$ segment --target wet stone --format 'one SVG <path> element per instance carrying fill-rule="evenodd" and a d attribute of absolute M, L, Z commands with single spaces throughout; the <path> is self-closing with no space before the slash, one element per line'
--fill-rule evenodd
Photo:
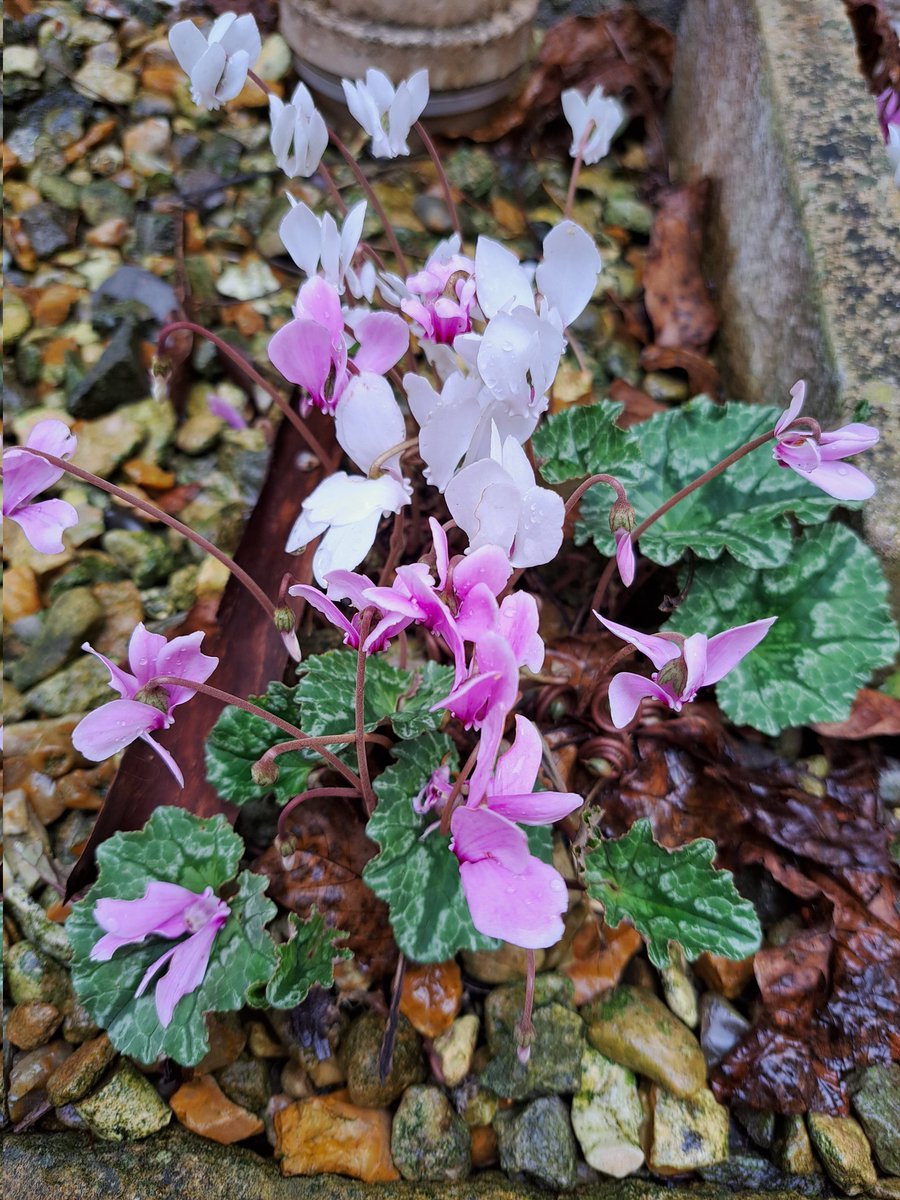
<path fill-rule="evenodd" d="M 122 530 L 109 530 L 102 539 L 103 548 L 129 576 L 139 589 L 164 582 L 170 574 L 174 565 L 174 556 L 165 536 L 142 531 Z"/>
<path fill-rule="evenodd" d="M 85 418 L 97 417 L 109 412 L 123 403 L 147 395 L 149 388 L 148 376 L 142 367 L 137 334 L 133 324 L 127 321 L 120 324 L 100 358 L 69 392 L 67 398 L 67 409 L 73 416 Z"/>
<path fill-rule="evenodd" d="M 743 1104 L 734 1104 L 732 1108 L 732 1114 L 746 1131 L 755 1144 L 764 1149 L 771 1149 L 774 1141 L 776 1120 L 774 1113 L 755 1109 Z"/>
<path fill-rule="evenodd" d="M 24 699 L 29 710 L 43 713 L 51 717 L 61 717 L 73 711 L 82 712 L 110 698 L 108 686 L 109 673 L 98 660 L 86 656 L 56 673 L 29 690 Z"/>
<path fill-rule="evenodd" d="M 64 964 L 69 963 L 73 956 L 72 949 L 63 926 L 49 919 L 43 907 L 28 895 L 24 889 L 17 884 L 11 884 L 5 890 L 4 897 L 6 905 L 15 917 L 21 931 L 27 939 L 52 958 Z M 34 788 L 32 788 L 32 804 L 35 808 L 34 802 Z"/>
<path fill-rule="evenodd" d="M 682 953 L 672 954 L 672 961 L 668 967 L 662 969 L 660 974 L 664 997 L 669 1008 L 688 1027 L 694 1029 L 699 1025 L 698 995 L 689 969 Z"/>
<path fill-rule="evenodd" d="M 513 1177 L 523 1175 L 543 1188 L 567 1190 L 575 1185 L 577 1160 L 576 1142 L 565 1106 L 558 1096 L 536 1099 L 519 1112 L 505 1111 L 498 1114 L 494 1121 L 499 1147 L 501 1168 Z"/>
<path fill-rule="evenodd" d="M 268 1066 L 262 1061 L 248 1056 L 242 1056 L 234 1062 L 218 1071 L 216 1075 L 217 1081 L 224 1094 L 234 1103 L 252 1112 L 259 1114 L 265 1109 L 270 1095 Z"/>
<path fill-rule="evenodd" d="M 614 1063 L 596 1050 L 585 1046 L 579 1090 L 573 1099 L 571 1118 L 574 1132 L 586 1160 L 591 1167 L 615 1178 L 624 1178 L 642 1166 L 644 1157 L 640 1142 L 640 1131 L 643 1115 L 636 1079 L 631 1071 Z"/>
<path fill-rule="evenodd" d="M 107 1035 L 103 1034 L 80 1045 L 65 1062 L 54 1071 L 47 1084 L 48 1099 L 56 1107 L 72 1103 L 80 1099 L 95 1086 L 117 1055 Z"/>
<path fill-rule="evenodd" d="M 479 1020 L 475 1014 L 467 1014 L 457 1018 L 447 1030 L 434 1039 L 432 1050 L 444 1081 L 448 1087 L 455 1087 L 465 1079 L 471 1068 L 479 1031 Z"/>
<path fill-rule="evenodd" d="M 715 1066 L 738 1042 L 750 1028 L 750 1024 L 743 1015 L 724 998 L 713 992 L 707 992 L 701 997 L 700 1008 L 701 1019 L 700 1040 L 705 1059 L 709 1067 Z"/>
<path fill-rule="evenodd" d="M 573 1002 L 574 986 L 566 976 L 545 973 L 536 978 L 533 1015 L 534 1039 L 527 1063 L 520 1062 L 516 1027 L 522 1015 L 525 995 L 524 984 L 512 984 L 494 990 L 485 1002 L 485 1027 L 491 1060 L 481 1075 L 481 1082 L 500 1096 L 511 1099 L 522 1099 L 549 1094 L 574 1092 L 579 1084 L 585 1029 L 582 1019 L 570 1006 Z"/>
<path fill-rule="evenodd" d="M 894 1063 L 889 1065 L 876 1065 L 868 1068 L 862 1076 L 860 1085 L 853 1096 L 853 1107 L 873 1148 L 878 1163 L 885 1172 L 891 1175 L 900 1176 L 900 1064 Z"/>
<path fill-rule="evenodd" d="M 100 1030 L 87 1011 L 76 999 L 65 1017 L 63 1025 L 63 1036 L 66 1041 L 75 1045 L 79 1045 L 97 1036 Z"/>
<path fill-rule="evenodd" d="M 689 1100 L 680 1098 L 654 1084 L 650 1093 L 650 1103 L 653 1115 L 652 1141 L 647 1163 L 652 1171 L 662 1174 L 676 1174 L 721 1162 L 729 1156 L 729 1116 L 727 1108 L 718 1104 L 710 1090 L 702 1088 Z"/>
<path fill-rule="evenodd" d="M 7 1098 L 10 1120 L 17 1124 L 45 1100 L 44 1091 L 48 1080 L 54 1071 L 71 1052 L 71 1047 L 62 1041 L 55 1041 L 22 1055 L 16 1059 L 10 1071 Z"/>
<path fill-rule="evenodd" d="M 860 1195 L 873 1186 L 877 1178 L 872 1160 L 870 1147 L 862 1128 L 857 1121 L 850 1117 L 842 1118 L 820 1113 L 808 1113 L 807 1124 L 812 1143 L 829 1176 L 842 1191 L 851 1196 Z"/>
<path fill-rule="evenodd" d="M 158 1094 L 152 1084 L 127 1061 L 123 1061 L 96 1092 L 75 1103 L 75 1109 L 97 1137 L 112 1141 L 138 1140 L 157 1132 L 171 1121 L 171 1111 Z"/>
<path fill-rule="evenodd" d="M 22 214 L 21 219 L 24 230 L 35 254 L 40 258 L 47 258 L 74 242 L 75 221 L 72 215 L 62 208 L 52 203 L 43 202 L 32 207 Z"/>
<path fill-rule="evenodd" d="M 24 941 L 15 944 L 5 955 L 5 972 L 6 986 L 15 1005 L 35 1001 L 39 1001 L 50 1004 L 64 1012 L 68 1009 L 71 999 L 71 987 L 68 975 L 62 966 L 30 942 Z"/>
<path fill-rule="evenodd" d="M 738 1155 L 711 1166 L 699 1168 L 698 1173 L 705 1182 L 721 1188 L 723 1196 L 733 1192 L 748 1194 L 763 1194 L 773 1192 L 793 1196 L 819 1196 L 826 1193 L 827 1187 L 824 1177 L 812 1175 L 788 1175 L 779 1170 L 764 1158 L 747 1155 Z"/>
<path fill-rule="evenodd" d="M 404 976 L 400 1002 L 400 1011 L 423 1037 L 434 1038 L 443 1033 L 450 1027 L 459 1010 L 462 998 L 462 981 L 460 969 L 454 960 L 444 963 L 438 963 L 409 966 Z"/>
<path fill-rule="evenodd" d="M 425 1070 L 419 1036 L 406 1018 L 400 1014 L 398 1018 L 391 1068 L 383 1084 L 379 1078 L 379 1062 L 386 1020 L 375 1013 L 365 1013 L 354 1022 L 345 1035 L 340 1048 L 339 1059 L 345 1073 L 350 1098 L 354 1104 L 374 1108 L 384 1107 L 398 1098 L 408 1086 L 424 1081 Z"/>
<path fill-rule="evenodd" d="M 26 653 L 12 667 L 12 678 L 15 686 L 23 692 L 62 667 L 77 650 L 103 616 L 103 611 L 88 588 L 75 588 L 65 593 L 56 600 L 46 614 L 39 636 Z"/>
<path fill-rule="evenodd" d="M 55 1006 L 41 1001 L 32 1001 L 15 1006 L 10 1013 L 6 1028 L 6 1035 L 10 1043 L 18 1049 L 25 1051 L 33 1050 L 49 1041 L 62 1022 L 62 1015 Z"/>
<path fill-rule="evenodd" d="M 650 1078 L 678 1096 L 689 1097 L 702 1088 L 706 1080 L 706 1065 L 698 1042 L 688 1028 L 672 1014 L 655 995 L 643 988 L 623 986 L 583 1010 L 591 1045 L 616 1062 Z"/>
<path fill-rule="evenodd" d="M 523 949 L 504 942 L 497 951 L 463 951 L 461 957 L 464 971 L 477 981 L 493 985 L 506 983 L 512 980 L 525 978 L 527 966 L 527 952 Z M 535 953 L 536 969 L 539 973 L 546 956 L 545 951 L 539 949 Z"/>
<path fill-rule="evenodd" d="M 30 328 L 31 318 L 28 308 L 22 299 L 8 290 L 4 298 L 3 311 L 3 340 L 5 345 L 9 346 L 14 344 Z"/>
<path fill-rule="evenodd" d="M 170 1099 L 171 1107 L 179 1121 L 194 1133 L 224 1145 L 230 1145 L 263 1132 L 263 1123 L 261 1119 L 229 1099 L 211 1075 L 201 1075 L 182 1084 Z"/>
<path fill-rule="evenodd" d="M 391 1139 L 391 1151 L 394 1163 L 404 1179 L 415 1181 L 452 1181 L 465 1178 L 471 1169 L 470 1137 L 468 1127 L 453 1109 L 443 1091 L 434 1086 L 412 1086 L 406 1090 L 393 1119 Z"/>
<path fill-rule="evenodd" d="M 345 1175 L 368 1182 L 392 1182 L 401 1178 L 390 1157 L 391 1119 L 387 1110 L 360 1107 L 332 1097 L 309 1097 L 289 1105 L 275 1113 L 276 1157 L 281 1159 L 281 1170 L 286 1175 L 316 1175 L 333 1173 Z"/>
<path fill-rule="evenodd" d="M 74 78 L 75 86 L 87 96 L 93 99 L 99 97 L 111 104 L 129 104 L 134 100 L 137 81 L 132 73 L 117 69 L 102 62 L 88 61 L 76 74 Z"/>
<path fill-rule="evenodd" d="M 821 1169 L 814 1155 L 804 1119 L 802 1115 L 791 1115 L 782 1118 L 781 1128 L 777 1132 L 772 1151 L 773 1160 L 785 1172 L 792 1175 L 818 1174 Z"/>
<path fill-rule="evenodd" d="M 247 1043 L 247 1034 L 236 1012 L 235 1013 L 209 1014 L 206 1019 L 209 1044 L 209 1049 L 201 1061 L 196 1065 L 195 1070 L 198 1074 L 212 1073 L 228 1066 L 236 1061 L 242 1054 Z"/>

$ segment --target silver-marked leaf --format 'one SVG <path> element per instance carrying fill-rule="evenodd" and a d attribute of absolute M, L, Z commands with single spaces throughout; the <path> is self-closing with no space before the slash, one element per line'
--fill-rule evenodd
<path fill-rule="evenodd" d="M 404 740 L 414 738 L 425 732 L 438 730 L 446 714 L 444 710 L 431 712 L 432 706 L 446 697 L 453 688 L 454 671 L 452 667 L 428 661 L 408 673 L 411 677 L 399 709 L 392 717 L 392 725 L 396 734 Z"/>
<path fill-rule="evenodd" d="M 313 907 L 307 920 L 303 921 L 295 914 L 289 914 L 289 925 L 293 932 L 291 939 L 277 947 L 278 965 L 265 990 L 265 998 L 272 1007 L 290 1010 L 303 1002 L 313 985 L 331 987 L 334 980 L 333 968 L 334 960 L 352 958 L 350 949 L 336 947 L 335 942 L 348 935 L 343 931 L 327 928 L 321 914 Z"/>
<path fill-rule="evenodd" d="M 789 469 L 782 468 L 773 460 L 772 445 L 767 443 L 733 464 L 725 472 L 686 497 L 650 527 L 639 541 L 639 552 L 660 565 L 673 565 L 689 548 L 701 559 L 717 559 L 725 549 L 742 564 L 759 569 L 784 565 L 792 553 L 791 515 L 803 526 L 824 523 L 838 503 Z M 643 459 L 640 463 L 626 462 L 614 472 L 625 486 L 639 523 L 670 497 L 743 444 L 774 427 L 782 409 L 733 402 L 720 406 L 701 395 L 682 407 L 659 414 L 634 428 Z M 593 488 L 582 500 L 575 541 L 592 541 L 605 556 L 614 553 L 608 522 L 610 504 L 604 488 Z"/>
<path fill-rule="evenodd" d="M 874 670 L 892 664 L 898 649 L 898 633 L 889 606 L 888 587 L 875 554 L 846 526 L 835 524 L 807 531 L 793 543 L 790 562 L 778 570 L 754 571 L 731 560 L 697 567 L 686 599 L 668 625 L 683 634 L 716 632 L 770 615 L 779 618 L 760 645 L 716 686 L 718 703 L 731 720 L 772 735 L 789 726 L 846 720 L 859 687 L 867 683 Z"/>
<path fill-rule="evenodd" d="M 556 484 L 598 473 L 618 475 L 626 463 L 636 465 L 640 457 L 639 443 L 633 432 L 619 429 L 615 423 L 624 406 L 604 399 L 590 405 L 572 407 L 546 419 L 534 434 L 532 442 L 540 472 L 546 482 Z"/>
<path fill-rule="evenodd" d="M 651 962 L 659 969 L 669 965 L 669 942 L 677 942 L 691 961 L 705 951 L 737 961 L 758 951 L 761 941 L 761 928 L 753 905 L 738 894 L 730 872 L 713 868 L 716 846 L 709 839 L 698 839 L 671 852 L 654 842 L 650 820 L 641 818 L 623 838 L 596 842 L 585 855 L 585 878 L 589 895 L 603 905 L 606 923 L 614 927 L 627 918 L 644 937 Z"/>
<path fill-rule="evenodd" d="M 264 894 L 268 880 L 245 870 L 238 876 L 236 891 L 229 889 L 225 895 L 231 914 L 216 935 L 205 974 L 199 987 L 179 1000 L 168 1028 L 161 1026 L 155 1007 L 154 984 L 139 998 L 134 995 L 147 969 L 178 942 L 155 936 L 117 950 L 108 962 L 91 962 L 90 951 L 104 933 L 92 914 L 99 898 L 135 899 L 142 896 L 151 880 L 175 883 L 198 893 L 211 886 L 217 893 L 235 877 L 244 844 L 222 816 L 204 820 L 178 808 L 161 807 L 154 812 L 142 831 L 114 834 L 98 850 L 99 877 L 82 901 L 75 905 L 65 926 L 74 952 L 72 978 L 78 997 L 93 1019 L 106 1029 L 115 1048 L 147 1064 L 165 1055 L 186 1066 L 196 1065 L 209 1049 L 205 1014 L 240 1010 L 254 988 L 271 977 L 276 961 L 275 947 L 265 928 L 277 910 Z"/>
<path fill-rule="evenodd" d="M 303 674 L 296 691 L 302 707 L 304 733 L 314 736 L 351 732 L 355 727 L 355 696 L 357 652 L 349 649 L 335 649 L 308 659 L 303 666 Z M 391 666 L 381 656 L 373 655 L 366 660 L 364 699 L 364 718 L 366 731 L 372 731 L 383 719 L 395 713 L 398 702 L 410 685 L 410 673 Z"/>
<path fill-rule="evenodd" d="M 480 950 L 499 948 L 499 941 L 480 934 L 473 926 L 462 889 L 458 861 L 449 848 L 450 838 L 435 828 L 426 834 L 428 827 L 434 824 L 434 813 L 416 814 L 412 802 L 436 769 L 445 761 L 455 770 L 458 765 L 458 756 L 452 740 L 444 734 L 426 733 L 415 739 L 398 745 L 394 751 L 397 761 L 373 783 L 379 801 L 367 827 L 367 835 L 380 846 L 380 853 L 366 865 L 362 877 L 375 894 L 389 905 L 391 922 L 398 946 L 410 960 L 421 963 L 446 961 L 461 949 Z"/>

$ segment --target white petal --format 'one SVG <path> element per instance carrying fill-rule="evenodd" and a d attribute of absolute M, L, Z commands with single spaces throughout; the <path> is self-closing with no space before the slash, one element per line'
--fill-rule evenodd
<path fill-rule="evenodd" d="M 279 232 L 283 244 L 297 266 L 309 276 L 313 276 L 317 269 L 321 253 L 322 231 L 320 220 L 305 203 L 301 202 L 292 207 L 281 222 Z"/>
<path fill-rule="evenodd" d="M 363 372 L 351 380 L 338 405 L 335 417 L 335 431 L 338 442 L 351 459 L 363 472 L 367 472 L 376 458 L 390 448 L 404 441 L 406 437 L 404 418 L 390 386 L 381 376 Z M 384 469 L 394 465 L 390 460 L 384 464 Z"/>
<path fill-rule="evenodd" d="M 571 324 L 583 310 L 593 294 L 601 267 L 601 258 L 594 241 L 587 232 L 574 222 L 565 219 L 549 232 L 543 243 L 544 259 L 535 272 L 537 287 L 552 307 L 559 312 L 564 326 Z"/>
<path fill-rule="evenodd" d="M 169 42 L 172 50 L 182 70 L 189 75 L 207 49 L 207 41 L 198 27 L 191 20 L 184 20 L 174 24 L 169 33 Z"/>
<path fill-rule="evenodd" d="M 561 497 L 548 489 L 533 487 L 522 497 L 522 509 L 510 562 L 517 567 L 533 566 L 550 562 L 555 558 L 562 544 L 565 507 Z"/>
<path fill-rule="evenodd" d="M 527 274 L 512 251 L 492 239 L 480 236 L 476 245 L 475 272 L 478 302 L 486 317 L 492 318 L 502 306 L 512 307 L 518 305 L 534 308 L 533 290 Z"/>

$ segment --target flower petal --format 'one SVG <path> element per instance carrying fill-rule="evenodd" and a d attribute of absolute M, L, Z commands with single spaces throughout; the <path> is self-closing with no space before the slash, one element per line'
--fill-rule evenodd
<path fill-rule="evenodd" d="M 118 752 L 145 733 L 164 727 L 167 719 L 165 714 L 152 706 L 128 699 L 112 701 L 89 713 L 81 720 L 72 732 L 72 743 L 78 752 L 92 761 L 101 761 Z"/>
<path fill-rule="evenodd" d="M 451 848 L 461 862 L 474 861 L 488 857 L 503 863 L 510 871 L 524 870 L 530 857 L 526 835 L 517 825 L 487 808 L 462 806 L 454 810 L 451 819 L 451 830 L 453 837 Z"/>
<path fill-rule="evenodd" d="M 544 257 L 536 272 L 535 279 L 536 285 L 551 307 L 559 313 L 564 326 L 571 324 L 582 312 L 592 297 L 602 265 L 600 254 L 592 237 L 581 227 L 571 220 L 563 220 L 548 233 L 543 242 Z"/>
<path fill-rule="evenodd" d="M 514 945 L 529 949 L 546 948 L 558 942 L 564 931 L 562 916 L 568 906 L 568 893 L 562 876 L 551 866 L 531 856 L 525 870 L 515 873 L 492 859 L 461 863 L 460 869 L 461 881 L 474 926 L 484 935 L 501 938 Z"/>
<path fill-rule="evenodd" d="M 642 699 L 646 697 L 659 700 L 670 707 L 674 707 L 672 698 L 664 688 L 648 678 L 629 672 L 621 672 L 614 677 L 609 686 L 608 696 L 613 723 L 618 728 L 625 728 L 635 717 Z"/>
<path fill-rule="evenodd" d="M 679 657 L 680 651 L 675 642 L 661 636 L 644 634 L 605 618 L 595 611 L 594 614 L 601 623 L 616 636 L 636 647 L 643 654 L 650 659 L 656 669 L 660 670 L 667 662 Z"/>
<path fill-rule="evenodd" d="M 533 722 L 521 715 L 515 717 L 515 735 L 512 745 L 498 760 L 492 781 L 486 791 L 489 797 L 527 793 L 532 791 L 540 766 L 542 755 L 542 744 L 539 732 Z M 490 808 L 495 806 L 490 801 Z"/>
<path fill-rule="evenodd" d="M 195 933 L 177 946 L 171 956 L 166 974 L 157 984 L 155 994 L 156 1009 L 161 1024 L 166 1028 L 171 1023 L 177 1002 L 200 986 L 205 975 L 215 938 L 227 918 L 227 916 L 214 918 Z"/>
<path fill-rule="evenodd" d="M 28 505 L 8 514 L 10 518 L 17 523 L 33 548 L 40 553 L 47 554 L 62 553 L 65 548 L 62 538 L 63 530 L 78 524 L 78 514 L 74 507 L 67 502 L 59 499 L 48 499 Z"/>
<path fill-rule="evenodd" d="M 703 683 L 707 685 L 716 683 L 728 673 L 752 650 L 761 642 L 777 619 L 776 617 L 769 617 L 727 630 L 710 638 L 707 646 L 706 667 Z"/>

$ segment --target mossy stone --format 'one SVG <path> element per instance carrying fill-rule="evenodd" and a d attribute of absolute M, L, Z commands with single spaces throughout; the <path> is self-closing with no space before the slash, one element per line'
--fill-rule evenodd
<path fill-rule="evenodd" d="M 104 1032 L 97 1037 L 80 1045 L 52 1074 L 47 1083 L 48 1100 L 56 1107 L 71 1103 L 80 1099 L 92 1089 L 118 1055 Z"/>
<path fill-rule="evenodd" d="M 21 941 L 12 946 L 5 956 L 5 972 L 7 988 L 14 1004 L 21 1004 L 33 1001 L 40 1001 L 52 1005 L 62 1012 L 68 1011 L 72 1001 L 72 991 L 68 974 L 61 965 L 31 942 Z"/>
<path fill-rule="evenodd" d="M 165 536 L 138 530 L 112 530 L 103 535 L 103 549 L 123 568 L 139 589 L 163 582 L 172 572 L 174 565 L 174 555 Z"/>
<path fill-rule="evenodd" d="M 124 1060 L 99 1089 L 76 1104 L 75 1109 L 98 1138 L 117 1142 L 135 1140 L 147 1137 L 165 1127 L 171 1119 L 171 1110 L 160 1097 L 153 1085 L 128 1062 Z"/>
<path fill-rule="evenodd" d="M 524 1175 L 542 1187 L 564 1190 L 574 1187 L 576 1181 L 577 1159 L 576 1142 L 565 1106 L 558 1096 L 536 1099 L 518 1112 L 505 1111 L 498 1114 L 494 1121 L 494 1127 L 497 1134 L 501 1166 L 510 1176 Z"/>
<path fill-rule="evenodd" d="M 853 1107 L 873 1148 L 876 1158 L 884 1171 L 891 1175 L 900 1176 L 900 1062 L 887 1065 L 873 1065 L 863 1073 L 860 1086 L 853 1096 Z"/>
<path fill-rule="evenodd" d="M 835 1117 L 820 1113 L 809 1113 L 807 1119 L 809 1133 L 814 1147 L 831 1179 L 846 1195 L 855 1196 L 867 1192 L 878 1180 L 872 1160 L 870 1147 L 860 1123 L 850 1117 Z"/>
<path fill-rule="evenodd" d="M 402 1014 L 398 1018 L 391 1067 L 384 1081 L 380 1081 L 379 1064 L 386 1023 L 385 1018 L 376 1013 L 369 1012 L 362 1015 L 352 1024 L 344 1037 L 339 1053 L 340 1063 L 345 1073 L 350 1098 L 354 1104 L 374 1108 L 385 1107 L 400 1097 L 407 1087 L 422 1082 L 426 1075 L 419 1036 L 408 1020 Z"/>
<path fill-rule="evenodd" d="M 443 1091 L 439 1087 L 415 1085 L 405 1091 L 393 1120 L 391 1138 L 391 1157 L 404 1179 L 415 1181 L 427 1180 L 437 1182 L 450 1181 L 466 1178 L 471 1168 L 471 1145 L 468 1127 L 452 1107 Z"/>

